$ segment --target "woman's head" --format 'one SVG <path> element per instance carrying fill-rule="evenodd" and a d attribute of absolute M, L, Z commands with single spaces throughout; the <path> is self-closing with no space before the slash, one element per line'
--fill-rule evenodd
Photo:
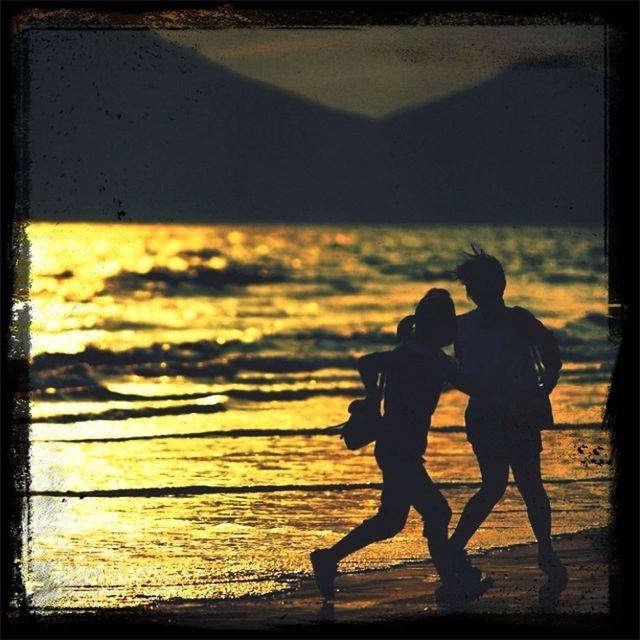
<path fill-rule="evenodd" d="M 443 347 L 452 343 L 455 337 L 455 307 L 448 290 L 433 288 L 428 291 L 418 304 L 414 315 L 415 321 L 415 338 L 417 342 L 426 346 Z"/>

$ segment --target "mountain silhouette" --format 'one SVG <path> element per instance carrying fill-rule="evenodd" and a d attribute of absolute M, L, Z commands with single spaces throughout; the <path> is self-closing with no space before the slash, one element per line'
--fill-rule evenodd
<path fill-rule="evenodd" d="M 290 93 L 236 74 L 191 50 L 166 41 L 149 31 L 33 31 L 30 42 L 28 120 L 30 216 L 34 219 L 76 220 L 193 221 L 374 222 L 601 223 L 604 209 L 604 98 L 602 75 L 571 64 L 519 64 L 484 83 L 434 102 L 378 120 L 330 109 Z"/>

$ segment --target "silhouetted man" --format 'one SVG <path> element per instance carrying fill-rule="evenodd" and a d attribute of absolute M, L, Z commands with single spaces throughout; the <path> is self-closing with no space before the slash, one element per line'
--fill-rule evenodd
<path fill-rule="evenodd" d="M 530 522 L 538 543 L 539 566 L 549 577 L 550 582 L 564 586 L 567 580 L 567 571 L 552 548 L 550 503 L 541 479 L 540 458 L 542 447 L 540 429 L 553 423 L 548 395 L 556 385 L 562 364 L 557 344 L 551 332 L 529 312 L 522 308 L 505 306 L 503 295 L 506 285 L 506 277 L 501 262 L 472 245 L 473 252 L 456 270 L 457 277 L 465 285 L 468 296 L 478 307 L 458 317 L 455 350 L 462 375 L 471 382 L 472 390 L 465 416 L 467 435 L 478 461 L 482 477 L 481 487 L 465 507 L 450 541 L 452 552 L 459 554 L 505 492 L 511 467 L 515 482 L 525 502 Z"/>

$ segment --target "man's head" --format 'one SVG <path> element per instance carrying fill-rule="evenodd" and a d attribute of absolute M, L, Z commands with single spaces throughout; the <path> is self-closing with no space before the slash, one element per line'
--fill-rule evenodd
<path fill-rule="evenodd" d="M 491 306 L 502 299 L 506 285 L 506 277 L 501 263 L 494 257 L 486 253 L 481 249 L 472 244 L 472 253 L 465 253 L 466 260 L 455 268 L 455 273 L 457 278 L 465 287 L 468 295 L 478 307 Z"/>

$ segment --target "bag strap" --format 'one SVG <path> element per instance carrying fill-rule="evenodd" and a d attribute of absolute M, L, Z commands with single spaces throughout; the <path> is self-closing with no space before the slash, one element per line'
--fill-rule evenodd
<path fill-rule="evenodd" d="M 545 369 L 539 350 L 538 346 L 533 338 L 532 331 L 532 322 L 536 319 L 524 309 L 520 307 L 513 307 L 511 310 L 516 327 L 520 335 L 525 341 L 528 347 L 530 358 L 539 382 L 542 379 Z"/>
<path fill-rule="evenodd" d="M 383 370 L 380 375 L 380 378 L 378 386 L 379 391 L 380 395 L 380 402 L 379 413 L 382 414 L 382 405 L 384 401 L 384 392 L 386 380 L 386 372 Z"/>
<path fill-rule="evenodd" d="M 385 384 L 386 372 L 383 370 L 380 375 L 380 381 L 378 387 L 382 395 L 384 391 Z"/>

